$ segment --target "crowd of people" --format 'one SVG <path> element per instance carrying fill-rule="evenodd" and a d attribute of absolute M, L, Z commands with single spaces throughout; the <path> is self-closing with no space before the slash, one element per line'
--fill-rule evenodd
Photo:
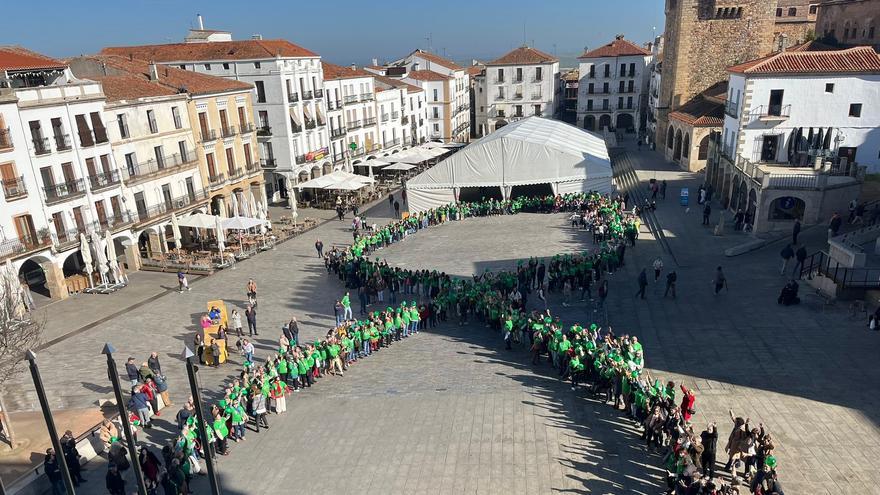
<path fill-rule="evenodd" d="M 626 249 L 635 246 L 639 227 L 639 208 L 627 205 L 627 197 L 582 193 L 574 194 L 451 204 L 412 215 L 380 227 L 359 224 L 350 247 L 325 249 L 319 240 L 315 246 L 327 270 L 343 283 L 347 291 L 334 303 L 335 324 L 322 339 L 301 343 L 296 318 L 283 325 L 277 348 L 258 364 L 252 344 L 238 347 L 244 365 L 236 377 L 227 383 L 208 411 L 205 425 L 210 445 L 200 444 L 192 397 L 175 416 L 178 432 L 175 441 L 163 447 L 161 458 L 142 446 L 140 462 L 153 493 L 188 494 L 190 478 L 201 470 L 199 459 L 206 455 L 229 455 L 229 441 L 245 442 L 247 430 L 269 429 L 269 413 L 285 414 L 287 397 L 310 388 L 327 375 L 342 375 L 362 360 L 441 322 L 483 322 L 499 334 L 507 349 L 528 348 L 534 366 L 548 362 L 560 380 L 568 381 L 573 389 L 583 388 L 627 415 L 641 428 L 648 449 L 661 450 L 670 493 L 687 494 L 745 493 L 780 494 L 772 438 L 763 425 L 753 426 L 748 418 L 730 417 L 734 425 L 726 446 L 731 483 L 722 482 L 716 475 L 717 428 L 714 422 L 701 430 L 691 422 L 696 410 L 696 393 L 682 384 L 665 383 L 645 370 L 645 352 L 637 336 L 615 331 L 600 322 L 566 324 L 547 307 L 548 294 L 555 293 L 566 306 L 590 299 L 600 318 L 608 292 L 608 277 L 625 264 Z M 593 232 L 596 249 L 520 261 L 514 270 L 487 271 L 469 278 L 459 278 L 434 270 L 404 269 L 368 259 L 371 254 L 427 227 L 478 216 L 515 214 L 521 212 L 568 212 L 573 225 Z M 151 412 L 161 409 L 151 402 L 168 391 L 157 358 L 138 367 L 132 358 L 125 366 L 132 386 L 131 408 L 138 423 L 149 429 Z M 108 491 L 116 479 L 126 462 L 112 459 L 107 478 Z M 249 311 L 256 311 L 256 283 L 248 281 Z M 108 444 L 118 445 L 118 433 L 108 432 Z M 360 306 L 355 316 L 350 294 L 356 294 Z"/>

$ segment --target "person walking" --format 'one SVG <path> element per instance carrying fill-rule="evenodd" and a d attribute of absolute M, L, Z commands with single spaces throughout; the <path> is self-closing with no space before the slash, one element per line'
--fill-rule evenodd
<path fill-rule="evenodd" d="M 394 201 L 393 205 L 395 213 L 395 218 L 397 218 L 401 215 L 399 215 L 400 209 L 400 205 L 398 201 Z"/>
<path fill-rule="evenodd" d="M 792 272 L 793 277 L 797 275 L 796 279 L 800 279 L 800 271 L 803 267 L 805 261 L 807 257 L 807 253 L 805 245 L 801 245 L 795 253 L 796 263 Z"/>
<path fill-rule="evenodd" d="M 188 284 L 187 278 L 183 271 L 179 270 L 177 273 L 178 283 L 179 287 L 177 292 L 181 293 L 184 291 L 190 291 Z"/>
<path fill-rule="evenodd" d="M 243 336 L 242 327 L 241 316 L 237 309 L 233 309 L 231 313 L 230 318 L 232 323 L 232 327 L 236 334 L 239 339 Z"/>
<path fill-rule="evenodd" d="M 795 253 L 793 249 L 791 244 L 787 244 L 782 250 L 779 255 L 783 258 L 780 275 L 784 275 L 786 271 L 788 263 L 789 263 L 790 259 L 794 257 Z"/>
<path fill-rule="evenodd" d="M 251 363 L 253 362 L 253 355 L 255 351 L 255 348 L 252 342 L 251 343 L 248 339 L 244 339 L 242 345 L 242 351 L 244 355 L 245 361 Z"/>
<path fill-rule="evenodd" d="M 843 222 L 842 218 L 838 212 L 834 212 L 829 223 L 828 234 L 829 238 L 836 237 L 841 227 Z"/>
<path fill-rule="evenodd" d="M 134 357 L 129 357 L 126 363 L 126 373 L 130 383 L 130 386 L 134 387 L 138 384 L 140 380 L 140 376 L 139 369 L 136 364 Z"/>
<path fill-rule="evenodd" d="M 602 281 L 600 285 L 598 290 L 599 302 L 598 307 L 603 307 L 609 291 L 608 284 L 608 279 Z"/>
<path fill-rule="evenodd" d="M 673 270 L 667 274 L 666 279 L 666 288 L 664 294 L 664 299 L 671 291 L 672 297 L 674 300 L 676 297 L 676 286 L 677 276 L 676 272 Z"/>
<path fill-rule="evenodd" d="M 798 237 L 801 231 L 801 222 L 799 218 L 794 220 L 796 221 L 795 222 L 793 226 L 792 233 L 792 245 L 797 245 L 798 243 Z"/>
<path fill-rule="evenodd" d="M 660 188 L 660 197 L 662 201 L 666 198 L 667 182 L 665 179 L 661 181 Z"/>
<path fill-rule="evenodd" d="M 318 258 L 322 258 L 324 257 L 323 250 L 324 247 L 323 242 L 319 239 L 317 239 L 315 243 L 315 248 L 318 254 Z"/>
<path fill-rule="evenodd" d="M 707 202 L 704 207 L 703 212 L 703 218 L 702 225 L 706 226 L 710 225 L 711 205 Z"/>
<path fill-rule="evenodd" d="M 652 265 L 654 272 L 655 277 L 653 282 L 657 283 L 660 277 L 663 267 L 663 263 L 662 258 L 658 256 L 654 261 Z"/>
<path fill-rule="evenodd" d="M 353 312 L 351 307 L 350 296 L 349 292 L 346 292 L 344 296 L 341 301 L 343 308 L 344 314 L 343 312 L 343 317 L 345 320 L 349 320 L 353 319 Z"/>
<path fill-rule="evenodd" d="M 720 292 L 722 288 L 727 288 L 727 282 L 721 266 L 718 266 L 716 270 L 715 275 L 713 279 L 714 291 L 715 296 Z"/>
<path fill-rule="evenodd" d="M 643 268 L 638 277 L 639 290 L 636 295 L 640 297 L 640 299 L 645 299 L 645 291 L 648 284 L 646 272 L 646 268 Z"/>
<path fill-rule="evenodd" d="M 258 334 L 257 330 L 256 313 L 256 308 L 250 305 L 248 305 L 245 312 L 247 322 L 249 330 L 249 335 L 252 337 Z"/>

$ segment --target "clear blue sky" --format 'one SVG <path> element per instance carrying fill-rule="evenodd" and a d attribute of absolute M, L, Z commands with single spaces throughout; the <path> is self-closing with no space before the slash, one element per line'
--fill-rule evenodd
<path fill-rule="evenodd" d="M 317 52 L 325 59 L 340 64 L 368 64 L 371 58 L 394 59 L 417 47 L 428 48 L 427 35 L 432 34 L 434 51 L 460 61 L 472 58 L 489 59 L 523 43 L 523 25 L 527 42 L 542 50 L 562 56 L 578 54 L 584 46 L 595 47 L 608 42 L 619 32 L 637 43 L 648 42 L 656 25 L 658 35 L 663 29 L 663 0 L 537 0 L 486 1 L 482 0 L 449 0 L 441 2 L 386 0 L 375 2 L 344 0 L 261 0 L 257 2 L 218 0 L 211 1 L 133 0 L 45 0 L 4 2 L 5 21 L 0 44 L 18 44 L 49 55 L 60 57 L 97 52 L 102 46 L 178 42 L 195 22 L 196 13 L 202 13 L 207 28 L 230 30 L 235 39 L 243 39 L 260 32 L 265 38 L 284 38 Z"/>

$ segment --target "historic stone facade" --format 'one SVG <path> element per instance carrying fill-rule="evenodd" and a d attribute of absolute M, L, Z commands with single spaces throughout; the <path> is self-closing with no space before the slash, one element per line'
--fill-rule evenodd
<path fill-rule="evenodd" d="M 816 23 L 817 38 L 847 46 L 866 45 L 871 45 L 876 49 L 880 49 L 880 0 L 825 0 L 819 5 Z"/>
<path fill-rule="evenodd" d="M 726 79 L 726 68 L 771 52 L 773 48 L 775 25 L 776 2 L 764 0 L 666 0 L 665 43 L 663 61 L 663 73 L 659 98 L 657 134 L 656 143 L 665 142 L 669 114 L 699 93 L 719 81 Z"/>
<path fill-rule="evenodd" d="M 800 44 L 815 38 L 816 22 L 819 0 L 777 0 L 777 6 L 775 14 L 775 24 L 773 49 L 774 51 Z"/>

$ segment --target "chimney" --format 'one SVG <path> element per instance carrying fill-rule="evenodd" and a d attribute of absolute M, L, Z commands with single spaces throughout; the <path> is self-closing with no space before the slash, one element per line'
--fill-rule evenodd
<path fill-rule="evenodd" d="M 617 40 L 623 40 L 624 38 L 624 34 L 619 34 L 615 36 L 616 41 Z"/>
<path fill-rule="evenodd" d="M 158 70 L 156 65 L 154 61 L 150 61 L 149 66 L 149 75 L 150 81 L 158 81 L 159 77 Z"/>
<path fill-rule="evenodd" d="M 357 68 L 356 64 L 352 63 L 350 67 L 352 71 L 355 71 Z"/>
<path fill-rule="evenodd" d="M 203 18 L 201 14 L 197 14 L 197 19 L 198 29 L 200 30 L 204 30 L 204 27 Z"/>
<path fill-rule="evenodd" d="M 372 60 L 371 61 L 373 66 L 378 66 L 378 62 L 377 58 L 372 58 Z"/>
<path fill-rule="evenodd" d="M 253 34 L 251 37 L 252 40 L 262 40 L 263 38 L 261 34 Z"/>

